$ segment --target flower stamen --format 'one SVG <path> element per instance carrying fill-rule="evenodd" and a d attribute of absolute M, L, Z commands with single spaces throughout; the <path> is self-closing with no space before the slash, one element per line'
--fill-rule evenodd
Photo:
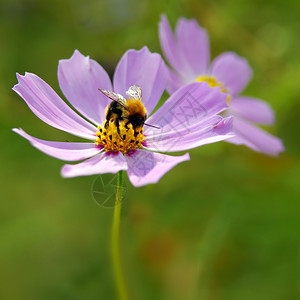
<path fill-rule="evenodd" d="M 105 151 L 119 151 L 123 154 L 127 153 L 129 150 L 134 149 L 140 148 L 143 146 L 142 143 L 144 139 L 143 131 L 143 127 L 138 128 L 134 129 L 131 123 L 126 125 L 125 121 L 119 122 L 119 126 L 118 128 L 115 121 L 116 120 L 112 118 L 108 123 L 104 122 L 102 126 L 97 126 L 98 130 L 96 133 L 96 144 L 103 146 Z"/>
<path fill-rule="evenodd" d="M 226 93 L 228 94 L 227 97 L 226 102 L 227 100 L 227 104 L 229 104 L 231 97 L 229 94 L 229 90 L 229 89 L 224 87 L 224 83 L 222 82 L 218 82 L 214 76 L 208 76 L 206 75 L 202 76 L 198 76 L 195 81 L 202 82 L 204 81 L 207 82 L 210 87 L 220 87 L 221 92 Z"/>

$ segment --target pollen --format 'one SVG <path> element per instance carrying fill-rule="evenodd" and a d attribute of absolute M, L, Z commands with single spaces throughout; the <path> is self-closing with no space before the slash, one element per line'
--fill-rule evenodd
<path fill-rule="evenodd" d="M 103 146 L 105 151 L 119 151 L 124 154 L 128 152 L 129 150 L 134 149 L 140 148 L 143 146 L 142 143 L 144 139 L 143 131 L 142 127 L 134 130 L 133 126 L 129 123 L 126 127 L 124 122 L 119 122 L 119 132 L 114 119 L 111 119 L 108 123 L 104 122 L 102 126 L 97 127 L 98 131 L 96 133 L 96 144 Z"/>
<path fill-rule="evenodd" d="M 214 76 L 207 76 L 203 75 L 205 76 L 200 76 L 196 78 L 196 81 L 201 82 L 207 82 L 210 87 L 220 87 L 221 92 L 226 93 L 228 94 L 226 99 L 227 103 L 228 104 L 229 104 L 231 97 L 229 94 L 228 95 L 229 91 L 228 88 L 224 87 L 224 83 L 222 82 L 218 82 Z"/>

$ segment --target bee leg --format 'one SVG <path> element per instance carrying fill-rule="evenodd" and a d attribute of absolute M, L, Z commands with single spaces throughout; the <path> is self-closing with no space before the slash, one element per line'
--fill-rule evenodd
<path fill-rule="evenodd" d="M 130 123 L 128 120 L 125 124 L 125 128 L 128 129 L 129 129 L 128 126 Z"/>
<path fill-rule="evenodd" d="M 105 125 L 106 130 L 108 128 L 110 119 L 111 119 L 112 111 L 110 110 L 108 110 L 106 117 L 106 121 L 104 127 Z"/>
<path fill-rule="evenodd" d="M 120 135 L 119 121 L 118 117 L 117 119 L 116 117 L 115 124 L 116 125 L 118 134 Z"/>

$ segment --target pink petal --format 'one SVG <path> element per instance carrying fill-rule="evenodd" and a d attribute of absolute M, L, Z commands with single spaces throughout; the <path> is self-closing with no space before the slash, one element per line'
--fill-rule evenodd
<path fill-rule="evenodd" d="M 229 93 L 234 96 L 243 90 L 249 81 L 252 75 L 252 71 L 246 59 L 241 57 L 236 54 L 232 52 L 225 52 L 216 58 L 215 58 L 212 64 L 212 68 L 211 72 L 212 76 L 216 77 L 217 81 L 224 83 L 225 88 L 229 88 Z"/>
<path fill-rule="evenodd" d="M 183 82 L 185 81 L 176 73 L 171 70 L 172 69 L 167 68 L 167 73 L 166 71 L 167 77 L 167 84 L 166 89 L 169 94 L 170 95 L 176 91 L 178 89 L 186 84 L 187 84 L 187 82 Z"/>
<path fill-rule="evenodd" d="M 256 123 L 270 125 L 274 123 L 274 113 L 272 109 L 269 104 L 262 100 L 254 99 L 256 98 L 238 96 L 230 100 L 230 110 L 234 115 L 239 116 L 248 120 Z"/>
<path fill-rule="evenodd" d="M 61 175 L 66 178 L 81 176 L 86 176 L 98 174 L 111 173 L 116 173 L 122 170 L 127 170 L 127 163 L 124 157 L 121 153 L 118 152 L 114 153 L 100 153 L 93 157 L 78 164 L 71 165 L 69 164 L 64 165 L 61 171 Z"/>
<path fill-rule="evenodd" d="M 166 86 L 166 67 L 160 55 L 156 53 L 151 53 L 147 47 L 143 47 L 140 51 L 130 50 L 125 53 L 118 64 L 114 76 L 114 91 L 124 96 L 129 87 L 133 85 L 137 85 L 141 87 L 142 91 L 142 101 L 146 108 L 149 115 L 157 104 Z"/>
<path fill-rule="evenodd" d="M 105 119 L 105 109 L 110 102 L 111 101 L 98 90 L 99 88 L 103 89 L 112 90 L 111 80 L 105 70 L 96 61 L 92 60 L 87 56 L 83 56 L 77 49 L 74 53 L 70 59 L 60 60 L 58 70 L 58 78 L 61 90 L 72 105 L 83 115 L 88 119 L 92 121 L 97 125 L 102 124 Z"/>
<path fill-rule="evenodd" d="M 196 77 L 207 73 L 210 60 L 210 51 L 209 38 L 207 32 L 204 28 L 200 27 L 196 20 L 188 20 L 184 18 L 180 18 L 177 24 L 176 33 L 178 44 L 179 50 L 185 61 L 189 69 L 189 75 L 194 81 Z"/>
<path fill-rule="evenodd" d="M 83 143 L 61 142 L 57 142 L 42 140 L 31 136 L 21 129 L 14 128 L 13 131 L 17 133 L 29 141 L 34 147 L 47 154 L 51 156 L 62 160 L 71 161 L 76 161 L 85 159 L 89 157 L 93 156 L 102 150 L 94 143 Z"/>
<path fill-rule="evenodd" d="M 46 123 L 54 127 L 72 134 L 81 137 L 93 140 L 95 139 L 95 133 L 98 129 L 96 127 L 86 121 L 72 110 L 54 91 L 50 86 L 37 76 L 31 73 L 25 73 L 24 76 L 17 74 L 17 76 L 19 83 L 14 86 L 13 90 L 19 94 L 25 101 L 34 114 Z"/>
<path fill-rule="evenodd" d="M 231 138 L 226 141 L 239 145 L 243 144 L 252 149 L 258 152 L 261 152 L 273 156 L 278 156 L 280 152 L 284 151 L 284 147 L 282 141 L 278 138 L 270 134 L 248 122 L 239 118 L 234 118 L 234 126 L 236 137 Z"/>
<path fill-rule="evenodd" d="M 185 64 L 184 57 L 181 56 L 180 50 L 177 44 L 177 41 L 174 36 L 171 28 L 167 19 L 165 15 L 161 15 L 161 20 L 159 24 L 159 35 L 161 47 L 163 51 L 164 55 L 172 67 L 179 73 L 181 73 L 180 71 L 185 69 Z"/>
<path fill-rule="evenodd" d="M 131 182 L 135 187 L 139 187 L 148 184 L 157 183 L 163 175 L 164 175 L 175 166 L 181 162 L 186 161 L 190 159 L 189 154 L 185 154 L 181 156 L 172 156 L 140 150 L 136 150 L 133 154 L 127 157 L 128 165 L 128 175 Z"/>
<path fill-rule="evenodd" d="M 203 145 L 212 143 L 224 140 L 234 136 L 232 125 L 232 118 L 227 118 L 223 119 L 219 116 L 214 116 L 205 122 L 200 126 L 193 126 L 188 130 L 183 129 L 178 131 L 176 130 L 163 134 L 150 137 L 146 139 L 145 143 L 148 150 L 159 152 L 174 152 L 183 151 L 198 147 Z"/>
<path fill-rule="evenodd" d="M 177 131 L 184 130 L 189 131 L 191 126 L 195 125 L 200 126 L 203 122 L 205 127 L 205 121 L 226 108 L 227 108 L 226 99 L 226 94 L 221 92 L 219 88 L 210 88 L 206 82 L 195 82 L 181 88 L 171 95 L 171 97 L 164 103 L 162 107 L 155 112 L 146 122 L 151 125 L 155 125 L 159 127 L 159 129 L 155 129 L 145 126 L 144 131 L 145 135 L 149 136 L 154 134 L 156 135 L 172 131 Z"/>

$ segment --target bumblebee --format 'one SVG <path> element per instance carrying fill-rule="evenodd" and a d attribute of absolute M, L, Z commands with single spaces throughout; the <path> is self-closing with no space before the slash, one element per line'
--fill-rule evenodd
<path fill-rule="evenodd" d="M 144 126 L 144 124 L 153 127 L 157 127 L 150 125 L 144 123 L 147 117 L 147 112 L 145 107 L 142 102 L 142 89 L 138 86 L 134 85 L 129 88 L 126 95 L 130 98 L 126 99 L 121 95 L 107 90 L 99 89 L 101 92 L 113 101 L 107 106 L 106 111 L 106 121 L 104 125 L 105 128 L 108 128 L 110 121 L 114 121 L 117 128 L 118 133 L 120 134 L 120 122 L 123 122 L 125 128 L 129 130 L 128 125 L 131 124 L 135 132 Z"/>

